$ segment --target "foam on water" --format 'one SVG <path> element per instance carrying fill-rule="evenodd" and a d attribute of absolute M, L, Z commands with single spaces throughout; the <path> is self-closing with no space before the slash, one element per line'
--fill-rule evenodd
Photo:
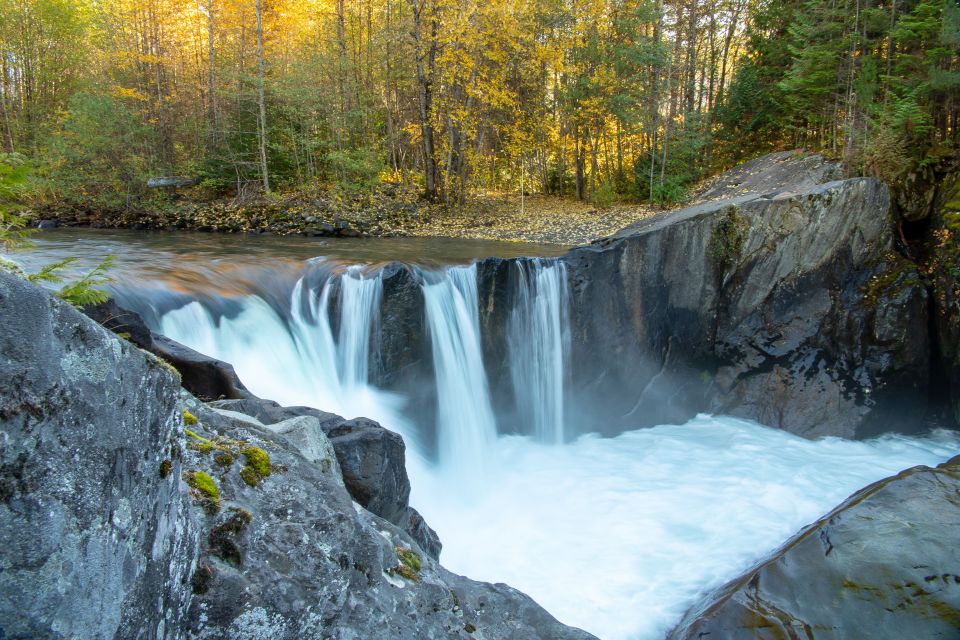
<path fill-rule="evenodd" d="M 584 436 L 566 446 L 548 446 L 520 436 L 500 437 L 492 447 L 484 493 L 481 500 L 465 505 L 446 484 L 423 478 L 411 499 L 445 544 L 441 560 L 448 569 L 481 580 L 507 583 L 530 595 L 561 621 L 587 630 L 604 639 L 661 639 L 699 595 L 733 578 L 858 489 L 916 464 L 936 465 L 958 451 L 958 442 L 947 435 L 924 440 L 892 436 L 864 443 L 834 439 L 811 441 L 743 420 L 702 415 L 682 426 L 665 426 L 629 432 L 615 438 Z"/>

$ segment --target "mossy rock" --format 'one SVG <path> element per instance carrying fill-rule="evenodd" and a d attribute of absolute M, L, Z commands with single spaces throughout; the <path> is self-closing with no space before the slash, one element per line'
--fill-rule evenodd
<path fill-rule="evenodd" d="M 421 578 L 419 574 L 422 566 L 421 559 L 417 553 L 409 549 L 397 546 L 395 548 L 400 564 L 389 571 L 406 579 L 415 582 L 419 582 Z"/>
<path fill-rule="evenodd" d="M 708 251 L 714 267 L 721 277 L 737 265 L 741 257 L 750 229 L 749 221 L 739 210 L 736 206 L 731 206 L 714 228 L 708 244 Z"/>
<path fill-rule="evenodd" d="M 260 481 L 269 476 L 272 472 L 270 456 L 264 450 L 255 446 L 249 445 L 244 447 L 240 450 L 240 454 L 244 456 L 246 464 L 241 471 L 241 478 L 250 486 L 254 487 L 258 485 Z"/>
<path fill-rule="evenodd" d="M 184 481 L 193 489 L 204 504 L 209 512 L 214 513 L 219 510 L 220 504 L 220 493 L 215 481 L 208 473 L 201 471 L 195 471 L 191 472 L 186 472 L 183 477 Z"/>
<path fill-rule="evenodd" d="M 262 478 L 249 466 L 244 466 L 240 472 L 241 479 L 243 479 L 246 484 L 252 487 L 256 487 Z"/>
<path fill-rule="evenodd" d="M 202 436 L 189 429 L 185 429 L 184 432 L 189 439 L 187 446 L 191 449 L 203 453 L 209 453 L 215 448 L 213 442 L 209 439 Z"/>
<path fill-rule="evenodd" d="M 214 456 L 214 460 L 219 466 L 227 468 L 231 467 L 235 459 L 233 455 L 229 452 L 224 451 Z"/>

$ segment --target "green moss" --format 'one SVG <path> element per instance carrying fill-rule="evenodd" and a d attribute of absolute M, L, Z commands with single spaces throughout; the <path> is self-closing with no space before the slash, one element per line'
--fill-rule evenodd
<path fill-rule="evenodd" d="M 220 509 L 220 493 L 214 480 L 208 473 L 201 471 L 195 471 L 193 472 L 185 472 L 182 476 L 184 480 L 193 490 L 194 499 L 201 504 L 202 504 L 209 515 L 213 515 Z"/>
<path fill-rule="evenodd" d="M 746 217 L 741 214 L 736 206 L 729 208 L 726 214 L 715 227 L 711 236 L 708 246 L 710 256 L 717 273 L 721 277 L 738 263 L 749 233 L 749 222 Z"/>
<path fill-rule="evenodd" d="M 400 564 L 389 571 L 415 583 L 420 581 L 421 560 L 418 554 L 411 550 L 397 546 L 395 548 Z"/>
<path fill-rule="evenodd" d="M 249 466 L 244 466 L 240 472 L 241 479 L 243 479 L 245 483 L 252 487 L 256 487 L 262 478 Z"/>
<path fill-rule="evenodd" d="M 251 445 L 243 448 L 240 453 L 245 457 L 247 466 L 251 467 L 256 473 L 262 477 L 266 477 L 270 475 L 271 471 L 271 461 L 269 456 L 263 449 Z"/>
<path fill-rule="evenodd" d="M 421 560 L 418 554 L 409 549 L 405 549 L 401 547 L 397 547 L 396 549 L 398 557 L 404 565 L 412 569 L 413 571 L 418 572 L 421 570 Z"/>
<path fill-rule="evenodd" d="M 185 424 L 192 426 L 198 424 L 198 418 L 193 414 L 189 411 L 183 408 L 182 412 Z"/>
<path fill-rule="evenodd" d="M 202 471 L 187 473 L 186 481 L 188 485 L 200 492 L 205 497 L 212 501 L 219 502 L 220 495 L 214 479 L 208 474 Z"/>
<path fill-rule="evenodd" d="M 212 441 L 186 428 L 184 432 L 188 437 L 189 441 L 187 445 L 190 449 L 198 451 L 201 453 L 209 453 L 214 449 L 214 445 Z"/>
<path fill-rule="evenodd" d="M 172 461 L 169 459 L 164 459 L 160 465 L 159 472 L 160 478 L 164 479 L 168 477 L 172 469 Z"/>
<path fill-rule="evenodd" d="M 218 454 L 214 457 L 214 461 L 219 465 L 223 467 L 228 468 L 232 465 L 235 459 L 231 453 L 225 451 Z"/>

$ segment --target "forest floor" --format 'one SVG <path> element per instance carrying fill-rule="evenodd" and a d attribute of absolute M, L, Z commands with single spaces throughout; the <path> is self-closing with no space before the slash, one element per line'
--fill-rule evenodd
<path fill-rule="evenodd" d="M 522 204 L 519 194 L 483 194 L 474 198 L 462 208 L 452 211 L 440 210 L 428 217 L 413 221 L 397 231 L 404 235 L 452 237 L 478 239 L 534 242 L 573 245 L 587 244 L 595 240 L 608 236 L 633 223 L 656 213 L 657 209 L 647 205 L 623 204 L 601 209 L 590 204 L 573 199 L 538 195 L 524 197 Z"/>
<path fill-rule="evenodd" d="M 346 237 L 442 237 L 581 245 L 611 235 L 624 227 L 658 212 L 657 208 L 648 205 L 620 204 L 602 208 L 570 198 L 536 195 L 520 198 L 519 194 L 485 193 L 472 197 L 464 206 L 452 209 L 423 202 L 415 191 L 388 184 L 367 193 L 345 194 L 332 191 L 294 192 L 243 202 L 227 199 L 205 201 L 188 192 L 160 202 L 142 203 L 135 207 L 110 210 L 86 207 L 47 205 L 34 208 L 34 221 L 49 220 L 63 226 L 172 230 L 181 229 L 213 232 Z"/>

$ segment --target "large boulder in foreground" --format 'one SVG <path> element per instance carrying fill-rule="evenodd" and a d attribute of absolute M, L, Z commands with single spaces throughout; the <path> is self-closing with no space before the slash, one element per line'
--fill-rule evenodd
<path fill-rule="evenodd" d="M 810 167 L 798 173 L 798 183 L 782 182 L 790 160 L 766 160 L 781 181 L 773 192 L 739 191 L 717 185 L 716 199 L 645 220 L 591 246 L 575 249 L 566 258 L 570 280 L 572 335 L 572 409 L 590 407 L 571 419 L 611 434 L 630 428 L 685 421 L 701 410 L 740 416 L 806 436 L 860 437 L 891 430 L 909 432 L 922 427 L 929 401 L 931 353 L 927 293 L 914 265 L 895 253 L 889 216 L 890 198 L 886 185 L 874 179 L 861 178 L 813 184 L 831 172 Z M 771 183 L 756 174 L 763 166 L 760 160 L 749 177 L 737 178 L 761 188 Z"/>
<path fill-rule="evenodd" d="M 956 638 L 960 629 L 960 559 L 956 553 L 960 543 L 960 456 L 935 468 L 915 467 L 859 491 L 833 511 L 799 533 L 771 557 L 692 608 L 669 637 L 675 640 L 719 638 L 730 640 L 766 638 L 902 639 L 907 638 Z"/>
<path fill-rule="evenodd" d="M 199 419 L 191 428 L 186 474 L 208 473 L 217 488 L 216 501 L 200 496 L 198 513 L 203 519 L 203 551 L 192 584 L 196 595 L 192 603 L 190 637 L 199 640 L 233 640 L 237 638 L 316 640 L 329 638 L 374 640 L 459 638 L 585 640 L 594 636 L 560 624 L 529 597 L 505 585 L 476 582 L 446 571 L 409 533 L 355 503 L 339 475 L 337 462 L 331 457 L 304 458 L 298 445 L 285 436 L 286 429 L 272 430 L 255 419 L 233 411 L 208 406 L 188 397 L 184 407 Z M 314 419 L 312 451 L 332 450 L 318 419 Z M 259 465 L 266 474 L 250 470 Z M 251 404 L 233 403 L 234 409 Z"/>
<path fill-rule="evenodd" d="M 180 482 L 180 415 L 175 406 L 180 381 L 166 365 L 107 331 L 37 287 L 9 274 L 0 273 L 0 516 L 0 638 L 30 638 L 149 639 L 178 638 L 190 595 L 187 584 L 196 558 L 197 534 L 191 508 Z"/>
<path fill-rule="evenodd" d="M 344 450 L 356 452 L 356 472 L 370 485 L 383 480 L 385 487 L 369 505 L 393 516 L 414 533 L 429 529 L 412 509 L 397 513 L 405 501 L 402 449 L 380 465 L 370 458 L 387 454 L 392 442 L 375 423 L 343 420 L 329 414 L 245 399 L 232 407 L 282 419 L 270 425 L 239 411 L 206 405 L 180 389 L 178 377 L 168 365 L 114 335 L 48 293 L 14 276 L 0 274 L 0 523 L 0 639 L 200 639 L 453 638 L 589 640 L 590 634 L 562 625 L 527 596 L 507 586 L 476 582 L 446 571 L 413 536 L 355 502 L 347 490 L 337 451 L 323 430 L 335 424 L 350 441 Z"/>

